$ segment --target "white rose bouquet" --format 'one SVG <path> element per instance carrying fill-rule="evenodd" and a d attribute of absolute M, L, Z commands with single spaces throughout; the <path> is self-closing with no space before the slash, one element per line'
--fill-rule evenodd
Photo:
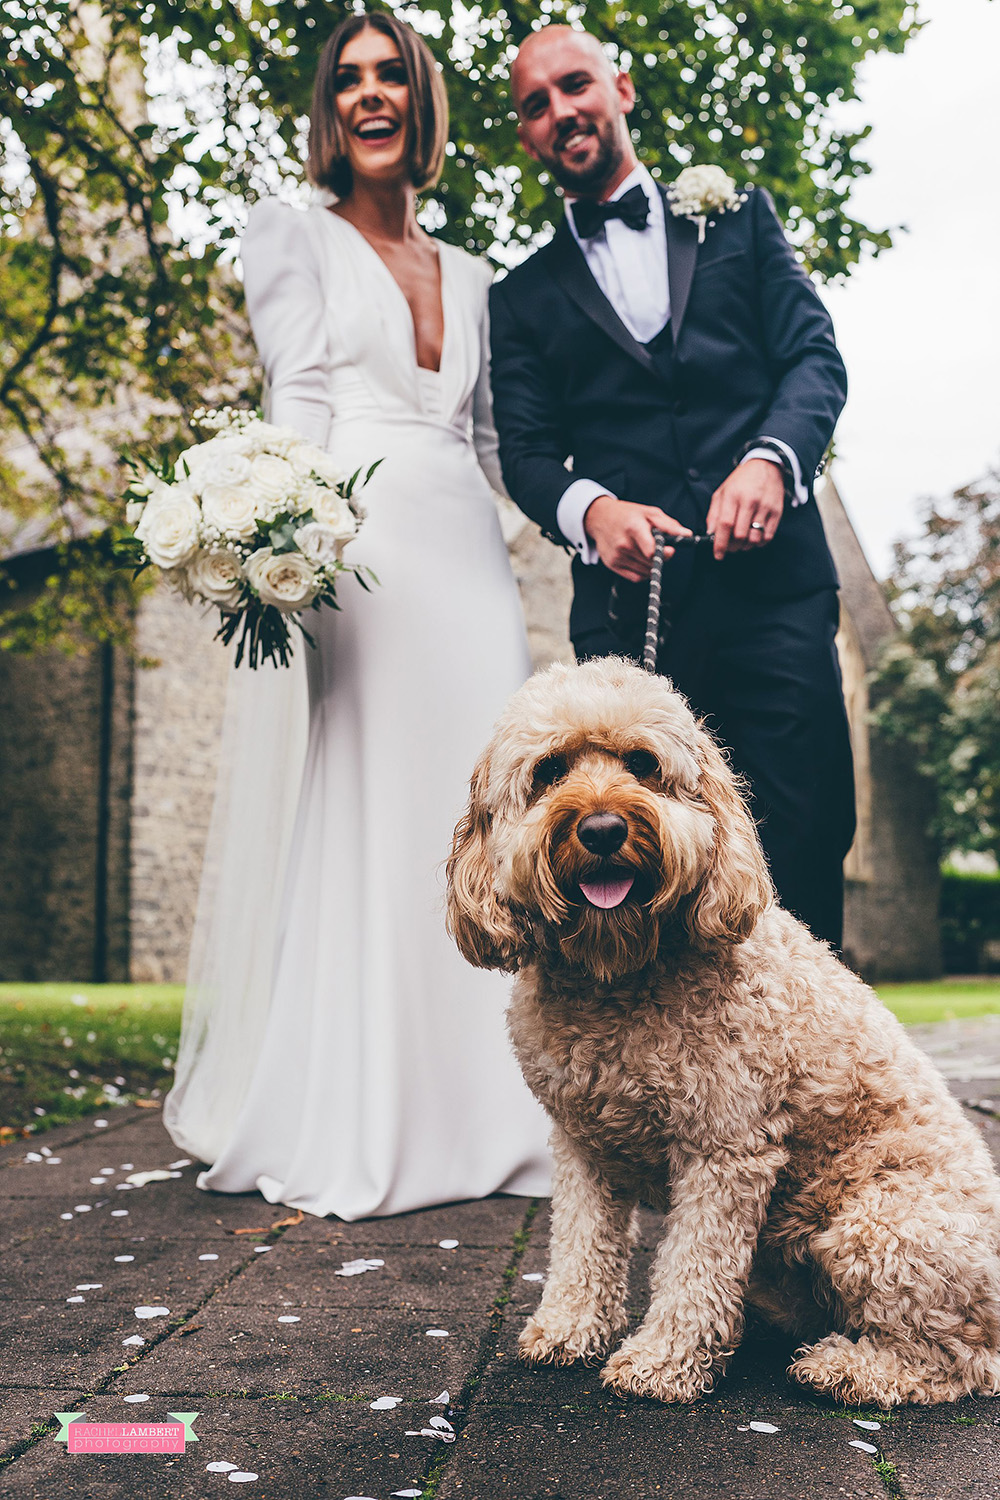
<path fill-rule="evenodd" d="M 357 533 L 365 515 L 357 494 L 382 460 L 373 464 L 359 484 L 361 470 L 348 478 L 337 471 L 326 453 L 291 429 L 268 424 L 249 411 L 227 409 L 196 412 L 191 421 L 214 435 L 184 451 L 175 464 L 160 468 L 128 458 L 134 477 L 126 492 L 128 523 L 135 528 L 134 538 L 123 544 L 122 555 L 141 569 L 153 563 L 187 599 L 204 601 L 222 612 L 218 636 L 227 644 L 237 637 L 236 665 L 246 656 L 251 668 L 267 660 L 287 666 L 291 658 L 290 622 L 312 643 L 299 617 L 302 610 L 327 604 L 337 609 L 335 587 L 338 574 L 352 573 L 364 588 L 374 577 L 368 569 L 343 562 L 344 549 Z"/>

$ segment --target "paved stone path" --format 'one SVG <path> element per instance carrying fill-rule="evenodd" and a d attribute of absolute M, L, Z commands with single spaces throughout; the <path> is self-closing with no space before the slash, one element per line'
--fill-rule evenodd
<path fill-rule="evenodd" d="M 0 1496 L 214 1498 L 231 1492 L 229 1475 L 206 1467 L 223 1460 L 258 1478 L 239 1482 L 262 1500 L 384 1500 L 399 1494 L 450 1500 L 674 1500 L 886 1500 L 994 1500 L 1000 1492 L 1000 1399 L 896 1414 L 873 1433 L 852 1425 L 851 1417 L 787 1384 L 788 1344 L 751 1330 L 716 1395 L 687 1409 L 607 1395 L 593 1369 L 528 1370 L 515 1360 L 516 1331 L 539 1295 L 547 1242 L 547 1206 L 502 1197 L 353 1225 L 287 1214 L 256 1196 L 209 1196 L 195 1188 L 196 1165 L 174 1167 L 180 1176 L 121 1191 L 129 1171 L 168 1168 L 178 1158 L 156 1111 L 127 1107 L 112 1112 L 104 1129 L 89 1120 L 0 1151 L 0 1193 L 4 1202 L 0 1288 Z M 182 1455 L 68 1455 L 52 1413 L 73 1410 L 99 1421 L 162 1420 L 172 1411 L 197 1412 L 198 1441 Z M 1000 1160 L 1000 1091 L 989 1075 L 953 1085 Z M 647 1215 L 630 1301 L 638 1317 L 658 1221 Z M 344 1263 L 364 1259 L 385 1263 L 361 1274 L 337 1276 Z M 436 1419 L 452 1424 L 455 1441 L 424 1435 Z M 53 1166 L 23 1159 L 43 1146 L 60 1160 Z M 167 1308 L 163 1317 L 138 1319 L 139 1306 Z M 871 1440 L 879 1451 L 871 1457 L 849 1443 Z M 391 1410 L 371 1406 L 382 1397 L 401 1398 Z M 772 1424 L 777 1432 L 753 1431 L 751 1421 Z"/>

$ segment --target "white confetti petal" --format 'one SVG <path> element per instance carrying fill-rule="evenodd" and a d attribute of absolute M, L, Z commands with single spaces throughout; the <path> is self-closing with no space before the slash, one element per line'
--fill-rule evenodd
<path fill-rule="evenodd" d="M 122 1341 L 124 1346 L 145 1346 L 146 1340 L 138 1335 L 132 1335 Z"/>
<path fill-rule="evenodd" d="M 50 1155 L 46 1157 L 46 1165 L 54 1165 L 61 1164 L 62 1158 Z"/>
<path fill-rule="evenodd" d="M 180 1172 L 158 1169 L 144 1172 L 136 1172 L 129 1175 L 127 1182 L 136 1187 L 141 1187 L 151 1182 L 167 1180 L 181 1176 Z"/>
<path fill-rule="evenodd" d="M 877 1455 L 879 1450 L 874 1444 L 860 1440 L 851 1440 L 849 1445 L 870 1455 Z"/>
<path fill-rule="evenodd" d="M 47 1157 L 51 1156 L 51 1149 L 46 1146 L 41 1146 L 40 1151 L 42 1156 Z"/>
<path fill-rule="evenodd" d="M 449 1331 L 436 1328 L 431 1328 L 426 1330 L 426 1336 L 440 1338 L 450 1337 Z"/>
<path fill-rule="evenodd" d="M 450 1393 L 448 1389 L 444 1389 L 437 1397 L 436 1396 L 430 1404 L 437 1404 L 448 1405 L 450 1402 Z"/>
<path fill-rule="evenodd" d="M 25 1153 L 24 1161 L 36 1163 L 41 1161 L 42 1157 L 39 1153 L 32 1151 Z"/>
<path fill-rule="evenodd" d="M 758 1421 L 750 1421 L 749 1426 L 750 1430 L 762 1433 L 772 1434 L 780 1431 L 778 1427 L 770 1423 Z"/>
<path fill-rule="evenodd" d="M 136 1259 L 133 1255 L 127 1254 L 114 1256 L 114 1261 L 117 1263 L 127 1263 L 132 1262 Z"/>
<path fill-rule="evenodd" d="M 239 1465 L 226 1461 L 217 1461 L 208 1464 L 206 1468 L 208 1472 L 233 1472 L 238 1471 Z"/>
<path fill-rule="evenodd" d="M 73 1214 L 69 1212 L 65 1212 L 59 1215 L 62 1220 L 70 1220 L 73 1218 Z"/>
<path fill-rule="evenodd" d="M 169 1164 L 170 1171 L 184 1168 L 192 1164 L 191 1159 L 184 1158 Z"/>
<path fill-rule="evenodd" d="M 163 1306 L 144 1306 L 135 1307 L 134 1313 L 137 1318 L 146 1319 L 169 1316 L 171 1311 Z"/>
<path fill-rule="evenodd" d="M 301 1321 L 301 1318 L 297 1315 L 282 1315 L 277 1318 L 278 1323 L 291 1324 Z"/>
<path fill-rule="evenodd" d="M 528 1282 L 535 1282 L 539 1283 L 544 1282 L 545 1278 L 544 1273 L 536 1272 L 531 1273 L 525 1273 L 522 1275 L 522 1279 Z"/>
<path fill-rule="evenodd" d="M 124 1182 L 121 1182 L 115 1185 L 117 1190 L 133 1190 L 134 1184 L 128 1181 Z"/>
<path fill-rule="evenodd" d="M 264 1253 L 269 1251 L 274 1247 L 267 1245 L 259 1245 L 254 1247 L 255 1253 Z"/>
<path fill-rule="evenodd" d="M 338 1276 L 351 1276 L 365 1273 L 371 1270 L 382 1268 L 385 1264 L 383 1259 L 374 1259 L 360 1258 L 352 1261 L 344 1262 L 340 1270 L 333 1272 Z"/>
<path fill-rule="evenodd" d="M 101 1283 L 84 1283 L 82 1284 L 77 1284 L 75 1288 L 76 1291 L 85 1291 L 99 1289 L 104 1285 Z"/>
<path fill-rule="evenodd" d="M 737 1426 L 737 1432 L 746 1432 L 750 1430 L 748 1426 L 742 1425 L 744 1426 Z"/>
<path fill-rule="evenodd" d="M 458 1247 L 460 1242 L 456 1239 L 444 1239 L 438 1242 L 440 1248 L 448 1250 L 454 1249 Z"/>
<path fill-rule="evenodd" d="M 104 1186 L 104 1178 L 100 1176 L 95 1176 L 97 1177 L 93 1177 L 89 1180 L 92 1185 Z"/>
<path fill-rule="evenodd" d="M 877 1431 L 881 1430 L 881 1423 L 877 1421 L 862 1419 L 852 1419 L 853 1425 L 867 1431 Z"/>
<path fill-rule="evenodd" d="M 66 1302 L 79 1304 L 85 1302 L 85 1298 L 82 1296 L 71 1296 L 66 1298 Z"/>
<path fill-rule="evenodd" d="M 215 1261 L 219 1259 L 218 1253 L 203 1253 L 198 1256 L 199 1261 Z"/>
<path fill-rule="evenodd" d="M 444 1431 L 436 1429 L 432 1427 L 426 1427 L 418 1430 L 408 1430 L 404 1435 L 411 1436 L 420 1436 L 434 1438 L 438 1439 L 446 1443 L 451 1443 L 456 1440 L 456 1436 L 453 1431 Z"/>
<path fill-rule="evenodd" d="M 403 1489 L 392 1493 L 393 1500 L 396 1500 L 396 1497 L 405 1497 L 405 1500 L 415 1500 L 415 1497 L 419 1497 L 423 1494 L 422 1490 L 411 1488 L 409 1489 Z"/>
<path fill-rule="evenodd" d="M 129 1210 L 119 1209 L 111 1211 L 111 1216 L 119 1217 L 120 1216 L 128 1216 Z"/>
<path fill-rule="evenodd" d="M 82 1204 L 74 1206 L 74 1212 L 78 1213 L 82 1213 L 91 1211 L 92 1205 L 86 1204 Z"/>
<path fill-rule="evenodd" d="M 442 1431 L 453 1432 L 454 1428 L 447 1420 L 439 1416 L 435 1416 L 430 1419 L 429 1425 L 434 1428 Z"/>
<path fill-rule="evenodd" d="M 391 1410 L 401 1403 L 403 1398 L 392 1396 L 383 1396 L 370 1403 L 370 1410 Z"/>
<path fill-rule="evenodd" d="M 127 1403 L 141 1403 L 149 1400 L 150 1398 L 148 1394 L 133 1394 L 124 1397 L 123 1400 Z"/>
<path fill-rule="evenodd" d="M 235 1482 L 239 1483 L 255 1481 L 259 1477 L 255 1472 L 241 1471 L 237 1471 L 228 1473 L 229 1482 Z"/>
<path fill-rule="evenodd" d="M 100 1169 L 101 1176 L 104 1177 L 114 1175 L 116 1169 L 109 1167 Z"/>
<path fill-rule="evenodd" d="M 134 1164 L 130 1163 L 120 1164 L 120 1170 L 125 1171 L 129 1171 L 134 1170 Z"/>
<path fill-rule="evenodd" d="M 98 1119 L 93 1122 L 95 1128 L 99 1129 L 103 1128 L 107 1128 L 109 1122 L 105 1119 Z"/>

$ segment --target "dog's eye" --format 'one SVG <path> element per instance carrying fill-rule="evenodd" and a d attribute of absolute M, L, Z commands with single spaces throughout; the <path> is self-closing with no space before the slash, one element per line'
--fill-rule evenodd
<path fill-rule="evenodd" d="M 561 755 L 555 754 L 545 757 L 536 764 L 533 774 L 533 786 L 537 789 L 554 785 L 558 781 L 567 773 L 567 763 L 565 757 Z"/>
<path fill-rule="evenodd" d="M 637 779 L 646 779 L 658 773 L 659 769 L 659 764 L 656 757 L 649 751 L 642 749 L 637 749 L 624 754 L 623 762 L 627 770 Z"/>

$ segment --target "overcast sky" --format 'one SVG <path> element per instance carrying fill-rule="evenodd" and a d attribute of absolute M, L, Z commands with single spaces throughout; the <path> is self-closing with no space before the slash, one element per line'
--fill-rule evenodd
<path fill-rule="evenodd" d="M 850 397 L 838 429 L 835 479 L 875 571 L 888 572 L 893 539 L 917 529 L 920 496 L 947 494 L 1000 461 L 1000 127 L 996 103 L 1000 54 L 1000 3 L 996 0 L 924 0 L 920 10 L 928 25 L 900 56 L 881 55 L 868 61 L 860 81 L 860 116 L 874 127 L 863 148 L 874 169 L 851 195 L 855 214 L 876 228 L 905 223 L 893 249 L 857 267 L 845 285 L 824 288 L 850 378 Z"/>

